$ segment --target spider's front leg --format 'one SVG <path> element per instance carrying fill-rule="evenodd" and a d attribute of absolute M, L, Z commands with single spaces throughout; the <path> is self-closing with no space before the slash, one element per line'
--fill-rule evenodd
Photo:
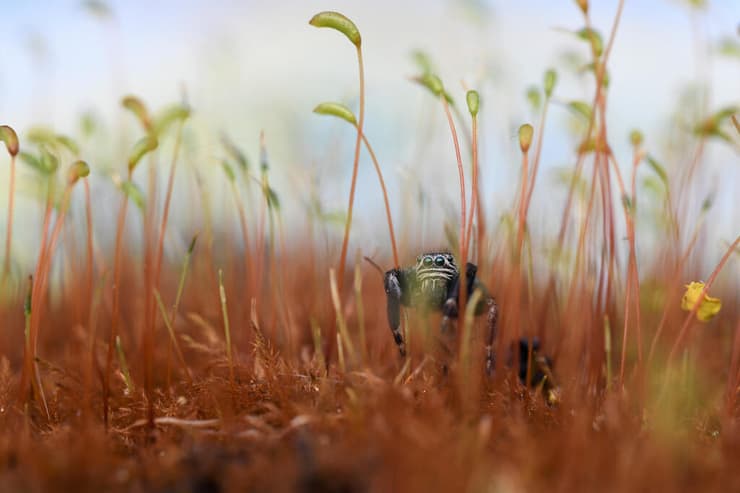
<path fill-rule="evenodd" d="M 476 279 L 477 271 L 477 267 L 471 263 L 467 263 L 466 268 L 466 274 L 467 294 L 469 299 L 476 288 L 480 289 L 484 296 L 481 304 L 476 307 L 476 314 L 481 313 L 480 309 L 484 307 L 487 313 L 486 357 L 486 370 L 489 375 L 492 373 L 495 365 L 495 356 L 493 350 L 493 343 L 497 334 L 498 307 L 494 298 L 488 292 L 484 285 Z M 443 333 L 449 331 L 450 319 L 458 317 L 458 304 L 460 284 L 460 280 L 458 276 L 453 282 L 445 302 L 442 308 L 443 317 L 442 322 L 442 329 Z"/>
<path fill-rule="evenodd" d="M 496 337 L 497 330 L 498 308 L 497 304 L 494 298 L 490 294 L 486 300 L 487 312 L 487 328 L 488 330 L 486 344 L 486 371 L 488 375 L 492 375 L 495 365 L 495 358 L 493 350 L 493 343 Z"/>
<path fill-rule="evenodd" d="M 403 272 L 398 269 L 393 269 L 385 273 L 384 286 L 387 297 L 387 314 L 388 322 L 396 344 L 402 357 L 405 357 L 406 353 L 405 343 L 402 335 L 400 331 L 400 309 L 403 296 L 403 288 L 402 286 Z"/>
<path fill-rule="evenodd" d="M 458 318 L 458 309 L 460 285 L 460 276 L 456 276 L 452 281 L 448 291 L 447 298 L 442 307 L 443 319 L 442 317 L 441 331 L 446 334 L 450 329 L 450 318 Z M 469 299 L 472 293 L 476 280 L 477 268 L 473 263 L 467 263 L 466 268 L 466 278 L 467 288 L 466 292 Z"/>

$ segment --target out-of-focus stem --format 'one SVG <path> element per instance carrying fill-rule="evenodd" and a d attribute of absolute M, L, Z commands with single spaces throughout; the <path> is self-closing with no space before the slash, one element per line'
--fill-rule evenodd
<path fill-rule="evenodd" d="M 459 239 L 460 261 L 460 284 L 458 313 L 464 313 L 466 304 L 467 292 L 467 243 L 465 235 L 466 229 L 466 201 L 464 172 L 459 142 L 455 126 L 445 94 L 443 91 L 440 96 L 450 128 L 454 146 L 458 168 L 459 181 L 460 187 L 461 214 Z M 464 324 L 464 317 L 458 317 L 458 322 L 461 329 Z"/>
<path fill-rule="evenodd" d="M 3 269 L 3 285 L 10 271 L 10 258 L 12 243 L 13 220 L 14 202 L 14 192 L 15 184 L 16 164 L 15 155 L 11 155 L 10 162 L 9 196 L 8 203 L 8 214 L 6 232 L 6 245 Z"/>
<path fill-rule="evenodd" d="M 394 261 L 394 267 L 399 269 L 400 265 L 393 223 L 387 191 L 380 167 L 377 160 L 376 156 L 365 135 L 363 133 L 362 138 L 369 153 L 378 177 L 380 185 L 382 190 L 388 225 Z"/>

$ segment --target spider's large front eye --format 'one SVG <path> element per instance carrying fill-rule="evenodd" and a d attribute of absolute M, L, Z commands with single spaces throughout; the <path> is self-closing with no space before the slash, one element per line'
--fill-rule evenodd
<path fill-rule="evenodd" d="M 444 266 L 445 262 L 445 260 L 443 256 L 437 256 L 434 261 L 437 267 L 438 266 Z"/>
<path fill-rule="evenodd" d="M 433 261 L 431 257 L 425 257 L 423 261 L 424 266 L 431 266 Z"/>

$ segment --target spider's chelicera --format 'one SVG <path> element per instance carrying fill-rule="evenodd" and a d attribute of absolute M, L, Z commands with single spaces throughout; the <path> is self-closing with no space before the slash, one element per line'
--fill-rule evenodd
<path fill-rule="evenodd" d="M 385 272 L 384 283 L 387 299 L 387 313 L 389 325 L 396 343 L 402 356 L 406 354 L 405 342 L 400 331 L 400 306 L 417 307 L 425 310 L 442 311 L 442 333 L 450 331 L 450 319 L 457 318 L 461 279 L 460 272 L 453 256 L 447 252 L 432 252 L 420 255 L 415 265 L 402 269 L 393 269 Z M 487 311 L 486 358 L 486 369 L 490 374 L 494 365 L 493 343 L 496 333 L 498 309 L 495 301 L 486 288 L 476 277 L 477 267 L 471 263 L 466 263 L 466 287 L 467 299 L 470 299 L 475 290 L 480 290 L 482 295 L 475 309 L 476 316 Z"/>

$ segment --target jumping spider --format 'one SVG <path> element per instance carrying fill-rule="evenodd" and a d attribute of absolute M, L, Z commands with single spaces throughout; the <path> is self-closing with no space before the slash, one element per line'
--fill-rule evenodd
<path fill-rule="evenodd" d="M 387 296 L 387 313 L 389 325 L 401 355 L 405 357 L 406 351 L 403 337 L 399 330 L 400 324 L 400 305 L 442 312 L 442 332 L 447 333 L 450 329 L 450 319 L 458 317 L 458 308 L 461 276 L 453 256 L 446 252 L 432 252 L 419 255 L 415 265 L 404 269 L 393 269 L 386 272 L 384 278 L 384 285 Z M 496 333 L 498 310 L 496 302 L 481 282 L 476 278 L 477 268 L 473 263 L 466 263 L 466 291 L 468 300 L 476 289 L 481 291 L 482 295 L 475 309 L 475 314 L 479 315 L 487 311 L 486 369 L 490 374 L 494 365 L 493 343 Z"/>

